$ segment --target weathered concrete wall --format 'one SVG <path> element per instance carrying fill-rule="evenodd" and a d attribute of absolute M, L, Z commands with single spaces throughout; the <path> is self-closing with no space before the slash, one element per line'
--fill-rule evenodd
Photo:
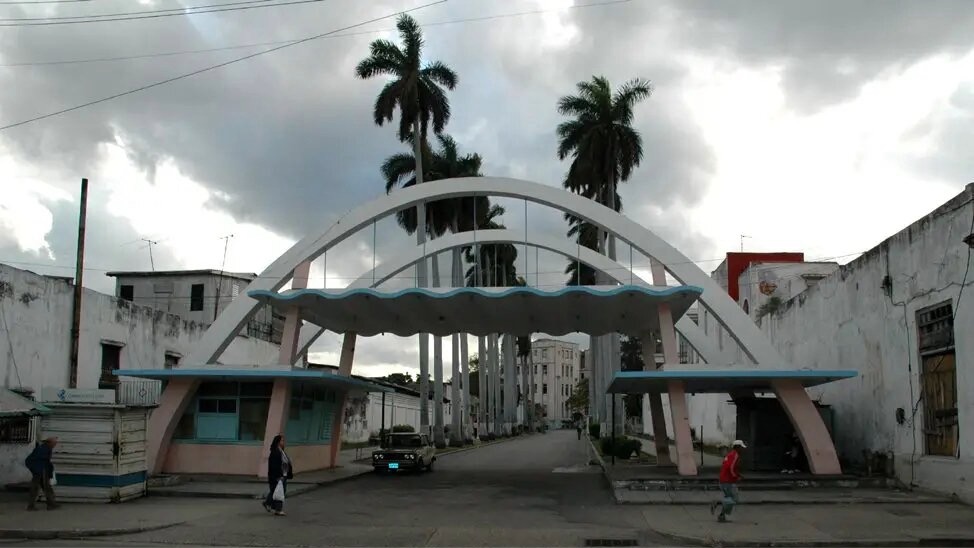
<path fill-rule="evenodd" d="M 72 288 L 71 284 L 0 264 L 0 327 L 4 334 L 0 340 L 0 378 L 6 387 L 26 386 L 37 390 L 45 386 L 63 387 L 68 385 L 69 371 Z M 122 368 L 162 368 L 166 351 L 184 356 L 204 332 L 204 324 L 184 320 L 177 316 L 85 289 L 82 298 L 82 316 L 79 349 L 78 388 L 96 388 L 100 374 L 103 341 L 122 344 L 121 363 Z M 275 363 L 278 355 L 277 345 L 239 335 L 220 359 L 224 364 Z"/>
<path fill-rule="evenodd" d="M 65 282 L 0 264 L 0 383 L 5 387 L 29 387 L 38 394 L 43 387 L 67 387 L 69 378 L 71 311 L 73 287 Z M 78 388 L 97 388 L 101 366 L 101 343 L 108 342 L 122 344 L 121 366 L 125 368 L 162 368 L 167 351 L 184 356 L 205 331 L 203 324 L 183 320 L 179 317 L 86 289 L 83 294 L 81 330 L 79 346 Z M 223 364 L 268 364 L 277 362 L 278 347 L 265 341 L 238 336 L 220 359 Z M 33 445 L 0 444 L 0 484 L 30 478 L 22 464 Z"/>
<path fill-rule="evenodd" d="M 782 311 L 759 320 L 761 329 L 772 341 L 791 367 L 818 369 L 854 369 L 860 376 L 810 390 L 813 397 L 834 408 L 836 445 L 841 459 L 847 462 L 862 461 L 864 451 L 894 453 L 895 472 L 901 481 L 945 493 L 953 493 L 974 503 L 974 387 L 974 301 L 974 290 L 967 288 L 958 304 L 962 286 L 974 285 L 974 267 L 964 280 L 969 260 L 969 246 L 962 241 L 971 231 L 974 214 L 974 185 L 968 185 L 963 193 L 785 303 Z M 959 457 L 925 456 L 916 315 L 918 310 L 947 301 L 954 305 L 954 329 L 957 377 Z M 703 424 L 706 441 L 728 441 L 734 436 L 733 407 L 719 403 L 728 397 L 717 395 L 691 398 L 691 425 Z M 897 409 L 903 409 L 907 419 L 900 425 L 896 419 Z M 711 318 L 707 329 L 713 337 L 717 332 Z M 888 291 L 883 286 L 887 275 L 892 285 Z M 769 368 L 779 368 L 783 364 L 761 364 Z"/>

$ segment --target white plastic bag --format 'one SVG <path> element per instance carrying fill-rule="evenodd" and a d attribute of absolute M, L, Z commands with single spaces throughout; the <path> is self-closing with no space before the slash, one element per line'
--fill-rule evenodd
<path fill-rule="evenodd" d="M 280 502 L 284 502 L 285 498 L 285 492 L 283 483 L 280 479 L 276 486 L 272 495 L 272 500 Z"/>
<path fill-rule="evenodd" d="M 57 484 L 57 482 L 56 473 L 52 473 L 49 483 L 52 486 L 56 486 Z"/>

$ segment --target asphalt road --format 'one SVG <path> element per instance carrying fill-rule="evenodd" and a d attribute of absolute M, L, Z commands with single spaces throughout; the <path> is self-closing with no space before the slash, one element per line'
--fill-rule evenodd
<path fill-rule="evenodd" d="M 431 474 L 370 474 L 288 499 L 285 518 L 267 515 L 255 500 L 252 510 L 228 509 L 227 513 L 163 530 L 102 541 L 86 541 L 84 545 L 141 546 L 159 544 L 269 546 L 293 545 L 366 546 L 583 546 L 586 539 L 638 539 L 643 546 L 659 540 L 646 536 L 647 522 L 637 509 L 615 505 L 598 466 L 589 466 L 589 449 L 586 440 L 578 441 L 574 431 L 561 430 L 518 438 L 479 449 L 441 456 Z M 187 504 L 222 504 L 217 500 L 187 499 Z"/>

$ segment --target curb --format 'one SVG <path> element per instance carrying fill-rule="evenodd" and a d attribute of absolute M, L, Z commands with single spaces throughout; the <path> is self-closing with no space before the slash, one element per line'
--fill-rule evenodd
<path fill-rule="evenodd" d="M 779 541 L 775 540 L 753 541 L 729 541 L 707 537 L 696 537 L 679 535 L 663 532 L 650 528 L 655 534 L 678 543 L 705 546 L 711 546 L 725 548 L 837 548 L 842 547 L 865 548 L 872 548 L 889 547 L 893 548 L 920 547 L 968 547 L 974 545 L 974 537 L 917 538 L 908 540 L 882 540 L 876 539 L 813 541 Z"/>
<path fill-rule="evenodd" d="M 442 455 L 436 455 L 437 458 L 449 456 L 455 454 L 483 448 L 494 445 L 499 444 L 518 439 L 528 437 L 532 434 L 526 435 L 522 435 L 503 438 L 488 442 L 483 442 L 479 444 L 474 444 L 468 447 L 466 446 L 460 448 L 446 453 Z"/>
<path fill-rule="evenodd" d="M 102 537 L 135 534 L 160 530 L 180 525 L 187 522 L 183 521 L 173 523 L 141 527 L 110 529 L 72 530 L 34 530 L 0 529 L 0 539 L 52 540 L 59 539 L 76 539 L 92 537 Z"/>

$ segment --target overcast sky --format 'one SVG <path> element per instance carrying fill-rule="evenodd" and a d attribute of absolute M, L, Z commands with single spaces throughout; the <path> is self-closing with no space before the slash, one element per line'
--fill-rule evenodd
<path fill-rule="evenodd" d="M 626 214 L 661 234 L 709 273 L 725 252 L 739 249 L 742 233 L 747 251 L 804 251 L 808 259 L 833 258 L 845 263 L 952 197 L 974 178 L 974 3 L 967 1 L 695 1 L 449 0 L 413 14 L 424 27 L 427 59 L 443 61 L 459 73 L 459 86 L 449 95 L 454 114 L 447 129 L 467 151 L 484 157 L 484 173 L 559 185 L 567 166 L 556 158 L 557 97 L 574 92 L 574 83 L 602 74 L 616 86 L 635 76 L 651 80 L 655 93 L 636 108 L 635 125 L 644 137 L 644 163 L 621 191 Z M 159 242 L 152 249 L 156 269 L 221 268 L 225 236 L 232 234 L 225 265 L 228 270 L 259 272 L 307 232 L 325 228 L 342 213 L 384 191 L 377 168 L 386 156 L 403 150 L 392 127 L 374 127 L 371 111 L 381 80 L 359 81 L 352 70 L 376 37 L 396 38 L 388 19 L 160 87 L 0 132 L 0 262 L 44 273 L 71 275 L 80 177 L 90 178 L 86 286 L 110 293 L 114 287 L 105 270 L 150 269 L 146 238 Z M 99 62 L 51 63 L 208 49 L 295 39 L 326 32 L 423 4 L 423 0 L 371 1 L 331 0 L 296 5 L 144 20 L 4 28 L 0 38 L 0 126 L 20 121 L 256 52 L 269 46 Z M 389 220 L 376 226 L 376 250 L 371 229 L 344 243 L 328 256 L 328 286 L 341 287 L 411 240 Z M 0 6 L 0 19 L 113 13 L 209 4 L 200 0 L 97 0 L 81 3 Z M 416 343 L 388 336 L 360 342 L 355 370 L 366 375 L 416 368 Z M 564 259 L 530 252 L 528 279 L 550 287 L 563 282 Z M 565 231 L 559 214 L 531 205 L 527 229 L 556 235 Z M 325 336 L 313 349 L 317 361 L 336 362 L 338 338 Z M 524 230 L 524 204 L 506 200 L 508 227 Z M 313 286 L 325 283 L 320 262 L 313 269 Z"/>

